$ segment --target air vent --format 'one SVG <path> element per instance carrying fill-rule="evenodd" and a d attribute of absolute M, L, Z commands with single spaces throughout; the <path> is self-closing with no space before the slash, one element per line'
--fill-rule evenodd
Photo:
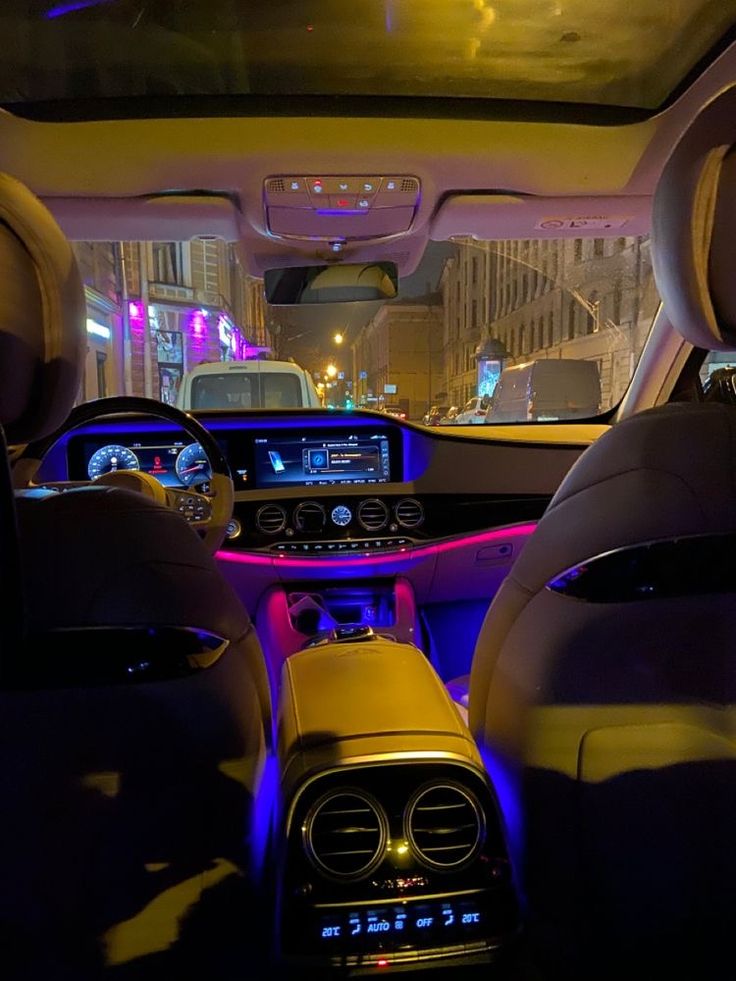
<path fill-rule="evenodd" d="M 414 193 L 418 191 L 418 183 L 416 179 L 410 178 L 405 178 L 402 180 L 401 191 L 403 193 Z"/>
<path fill-rule="evenodd" d="M 419 501 L 411 498 L 400 500 L 396 507 L 396 519 L 401 526 L 408 529 L 415 528 L 422 524 L 424 517 L 424 511 L 422 506 Z"/>
<path fill-rule="evenodd" d="M 455 870 L 471 861 L 482 844 L 484 823 L 481 809 L 471 793 L 457 785 L 449 783 L 427 787 L 420 790 L 409 804 L 405 817 L 405 835 L 411 843 L 416 856 L 428 867 L 440 870 Z"/>
<path fill-rule="evenodd" d="M 269 504 L 261 507 L 257 512 L 255 522 L 257 527 L 262 533 L 271 535 L 280 532 L 285 527 L 286 521 L 286 513 L 282 507 L 278 505 Z"/>
<path fill-rule="evenodd" d="M 357 513 L 358 521 L 365 530 L 370 531 L 377 531 L 385 527 L 388 521 L 389 515 L 389 510 L 387 505 L 381 500 L 377 498 L 363 500 L 359 505 Z"/>
<path fill-rule="evenodd" d="M 326 515 L 324 507 L 316 501 L 306 501 L 299 503 L 294 511 L 294 525 L 299 531 L 306 532 L 319 532 L 324 528 L 326 521 Z"/>
<path fill-rule="evenodd" d="M 304 846 L 311 861 L 323 873 L 332 878 L 357 880 L 371 873 L 382 860 L 387 842 L 387 821 L 379 804 L 361 791 L 330 792 L 316 803 L 310 811 L 304 824 L 303 835 Z"/>
<path fill-rule="evenodd" d="M 271 193 L 284 193 L 287 188 L 283 179 L 271 179 L 266 182 L 267 191 Z"/>

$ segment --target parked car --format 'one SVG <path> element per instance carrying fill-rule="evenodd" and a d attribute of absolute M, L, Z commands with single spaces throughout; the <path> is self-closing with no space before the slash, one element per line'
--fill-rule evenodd
<path fill-rule="evenodd" d="M 601 386 L 598 365 L 593 361 L 569 359 L 535 361 L 506 368 L 502 371 L 492 398 L 486 421 L 491 422 L 548 421 L 564 419 L 593 417 L 601 411 Z"/>
<path fill-rule="evenodd" d="M 439 425 L 452 425 L 456 423 L 456 418 L 460 411 L 460 406 L 451 406 L 443 416 L 439 419 Z"/>
<path fill-rule="evenodd" d="M 460 425 L 468 425 L 483 424 L 486 422 L 486 418 L 490 404 L 490 399 L 486 396 L 475 396 L 469 400 L 453 420 L 453 424 Z"/>
<path fill-rule="evenodd" d="M 436 404 L 431 406 L 423 417 L 422 422 L 426 425 L 432 426 L 440 424 L 442 417 L 446 415 L 449 410 L 449 406 L 441 406 Z"/>
<path fill-rule="evenodd" d="M 406 413 L 401 406 L 393 404 L 384 405 L 383 413 L 402 419 L 406 419 L 407 417 Z"/>
<path fill-rule="evenodd" d="M 184 376 L 178 395 L 177 407 L 187 410 L 194 409 L 311 408 L 320 407 L 321 402 L 312 378 L 306 370 L 294 362 L 252 360 L 200 364 Z"/>

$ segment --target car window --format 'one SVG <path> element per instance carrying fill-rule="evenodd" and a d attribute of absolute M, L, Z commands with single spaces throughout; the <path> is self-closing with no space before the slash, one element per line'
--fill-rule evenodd
<path fill-rule="evenodd" d="M 302 405 L 301 368 L 312 378 L 323 406 L 339 408 L 366 407 L 432 425 L 452 423 L 445 407 L 462 406 L 465 413 L 488 408 L 473 424 L 589 418 L 616 406 L 628 386 L 659 302 L 651 271 L 649 238 L 623 237 L 601 239 L 479 240 L 467 237 L 431 244 L 415 273 L 401 278 L 398 297 L 383 304 L 334 304 L 309 308 L 268 307 L 264 299 L 262 280 L 246 275 L 235 249 L 221 241 L 131 243 L 74 243 L 86 288 L 88 354 L 80 401 L 116 394 L 144 395 L 174 404 L 190 376 L 193 408 L 288 408 Z M 235 364 L 262 360 L 293 361 L 295 371 L 236 372 Z M 208 363 L 228 365 L 222 372 L 201 372 Z"/>

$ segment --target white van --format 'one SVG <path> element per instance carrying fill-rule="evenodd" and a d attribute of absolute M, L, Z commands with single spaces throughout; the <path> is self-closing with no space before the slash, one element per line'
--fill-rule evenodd
<path fill-rule="evenodd" d="M 322 406 L 313 380 L 306 370 L 294 362 L 280 361 L 250 360 L 209 363 L 199 365 L 185 375 L 180 386 L 177 402 L 178 407 L 185 410 L 193 409 L 312 408 Z"/>
<path fill-rule="evenodd" d="M 602 397 L 599 370 L 597 362 L 575 359 L 552 359 L 529 362 L 506 368 L 502 371 L 492 397 L 487 416 L 483 421 L 492 422 L 550 421 L 595 417 L 600 413 Z"/>

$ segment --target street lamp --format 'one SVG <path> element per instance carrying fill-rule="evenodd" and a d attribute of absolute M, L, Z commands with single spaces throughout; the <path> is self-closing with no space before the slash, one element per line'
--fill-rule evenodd
<path fill-rule="evenodd" d="M 335 344 L 340 345 L 344 342 L 344 334 L 338 331 L 333 338 Z"/>
<path fill-rule="evenodd" d="M 334 379 L 338 375 L 338 370 L 334 363 L 329 363 L 326 368 L 326 374 L 330 379 Z"/>

